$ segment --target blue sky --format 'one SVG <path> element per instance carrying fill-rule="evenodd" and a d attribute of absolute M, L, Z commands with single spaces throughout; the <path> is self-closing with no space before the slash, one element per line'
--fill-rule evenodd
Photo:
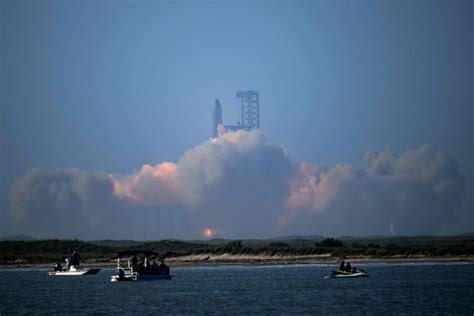
<path fill-rule="evenodd" d="M 270 142 L 284 146 L 293 160 L 329 165 L 344 163 L 364 167 L 363 154 L 370 149 L 381 151 L 388 147 L 398 152 L 428 144 L 449 155 L 458 163 L 470 194 L 474 180 L 473 151 L 473 1 L 154 1 L 6 1 L 0 2 L 0 174 L 0 207 L 5 215 L 9 209 L 8 192 L 14 181 L 36 165 L 51 168 L 75 167 L 83 170 L 128 173 L 146 163 L 153 164 L 166 160 L 175 161 L 187 150 L 209 138 L 214 98 L 221 99 L 224 124 L 233 124 L 239 120 L 239 103 L 235 96 L 235 90 L 256 89 L 260 91 L 261 127 Z"/>

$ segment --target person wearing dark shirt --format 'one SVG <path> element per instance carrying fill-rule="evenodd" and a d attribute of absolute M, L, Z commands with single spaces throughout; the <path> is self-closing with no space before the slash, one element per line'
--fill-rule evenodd
<path fill-rule="evenodd" d="M 62 268 L 60 263 L 58 262 L 57 262 L 54 267 L 54 270 L 57 271 L 62 271 Z"/>
<path fill-rule="evenodd" d="M 72 253 L 70 260 L 70 265 L 77 267 L 80 265 L 80 258 L 79 254 L 75 251 L 73 251 L 73 255 Z"/>
<path fill-rule="evenodd" d="M 341 271 L 345 271 L 345 267 L 343 259 L 340 264 L 339 270 Z"/>
<path fill-rule="evenodd" d="M 162 275 L 168 275 L 170 274 L 169 269 L 170 268 L 166 265 L 165 265 L 163 260 L 162 260 L 160 265 L 159 268 L 159 274 Z"/>
<path fill-rule="evenodd" d="M 352 270 L 352 268 L 349 262 L 347 262 L 345 269 L 346 272 L 351 272 Z"/>
<path fill-rule="evenodd" d="M 132 268 L 134 272 L 137 272 L 138 268 L 138 257 L 137 259 L 136 255 L 134 255 L 131 260 L 132 264 Z"/>

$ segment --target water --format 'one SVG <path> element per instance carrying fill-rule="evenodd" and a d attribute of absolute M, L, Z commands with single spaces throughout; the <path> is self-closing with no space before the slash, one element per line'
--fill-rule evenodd
<path fill-rule="evenodd" d="M 169 314 L 247 314 L 251 313 L 278 314 L 302 313 L 307 314 L 454 314 L 474 315 L 474 264 L 404 264 L 400 265 L 370 264 L 358 265 L 372 275 L 368 278 L 340 279 L 324 279 L 334 266 L 317 265 L 190 267 L 172 269 L 173 281 L 109 282 L 114 270 L 102 270 L 98 275 L 77 277 L 54 277 L 47 275 L 46 270 L 6 269 L 0 270 L 0 314 L 23 313 L 145 313 L 149 314 L 157 312 Z"/>

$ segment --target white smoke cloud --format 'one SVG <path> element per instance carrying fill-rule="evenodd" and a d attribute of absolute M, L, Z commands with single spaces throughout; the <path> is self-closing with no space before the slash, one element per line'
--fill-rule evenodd
<path fill-rule="evenodd" d="M 261 131 L 224 133 L 189 150 L 175 163 L 166 162 L 145 166 L 130 175 L 112 175 L 101 172 L 92 173 L 74 169 L 33 169 L 15 182 L 10 191 L 11 215 L 15 225 L 22 228 L 23 232 L 62 237 L 95 238 L 195 238 L 200 236 L 204 228 L 211 227 L 223 237 L 266 237 L 287 234 L 363 235 L 387 234 L 391 222 L 399 234 L 439 233 L 459 209 L 463 201 L 464 179 L 453 160 L 428 145 L 399 154 L 386 150 L 380 153 L 370 151 L 365 154 L 366 170 L 360 170 L 349 165 L 339 164 L 332 167 L 316 166 L 306 162 L 299 164 L 292 163 L 284 148 L 267 142 Z"/>
<path fill-rule="evenodd" d="M 128 199 L 138 204 L 149 205 L 165 205 L 177 203 L 177 165 L 171 162 L 165 162 L 152 166 L 145 164 L 140 171 L 132 175 L 123 177 L 117 176 L 112 178 L 113 180 L 114 194 L 120 198 Z"/>
<path fill-rule="evenodd" d="M 302 208 L 307 208 L 315 212 L 321 211 L 329 205 L 339 193 L 342 182 L 355 176 L 355 172 L 351 166 L 345 165 L 337 165 L 332 168 L 326 168 L 319 166 L 314 166 L 305 162 L 300 164 L 297 171 L 296 176 L 289 184 L 290 190 L 290 195 L 286 201 L 286 205 L 291 209 Z"/>
<path fill-rule="evenodd" d="M 351 235 L 387 234 L 390 223 L 394 224 L 400 234 L 438 234 L 446 222 L 452 219 L 453 212 L 461 206 L 464 189 L 464 179 L 459 171 L 456 163 L 446 155 L 435 150 L 433 146 L 425 145 L 415 150 L 407 151 L 398 155 L 389 150 L 379 153 L 368 151 L 364 157 L 367 167 L 366 171 L 347 166 L 337 165 L 331 168 L 312 167 L 305 164 L 300 165 L 297 175 L 290 183 L 291 193 L 286 202 L 291 212 L 280 219 L 280 223 L 296 226 L 306 226 L 306 231 L 316 231 L 323 234 L 334 235 L 353 234 Z M 309 217 L 305 214 L 298 216 L 305 211 L 317 212 L 318 216 Z"/>
<path fill-rule="evenodd" d="M 220 137 L 199 145 L 185 153 L 178 161 L 178 186 L 183 202 L 197 213 L 197 221 L 206 225 L 219 228 L 229 236 L 243 237 L 248 236 L 266 236 L 274 234 L 276 219 L 284 211 L 283 202 L 288 192 L 288 179 L 292 176 L 293 170 L 290 160 L 285 151 L 282 147 L 267 143 L 262 131 L 255 131 L 249 132 L 240 131 L 227 133 Z"/>
<path fill-rule="evenodd" d="M 53 231 L 58 237 L 75 237 L 87 234 L 95 234 L 91 231 L 97 228 L 100 223 L 104 221 L 104 217 L 108 217 L 111 209 L 115 209 L 113 198 L 113 186 L 111 178 L 103 172 L 91 173 L 72 168 L 51 170 L 43 168 L 36 168 L 31 170 L 24 176 L 16 181 L 11 188 L 10 193 L 11 212 L 13 223 L 24 229 L 29 234 L 50 236 Z"/>
<path fill-rule="evenodd" d="M 128 199 L 136 203 L 159 206 L 169 204 L 176 204 L 188 210 L 188 215 L 199 228 L 210 226 L 226 232 L 227 235 L 240 236 L 247 234 L 263 236 L 271 234 L 274 229 L 274 222 L 279 214 L 283 212 L 283 201 L 288 191 L 287 180 L 292 175 L 292 167 L 286 153 L 281 147 L 267 143 L 262 131 L 245 132 L 238 131 L 223 134 L 219 137 L 205 142 L 187 151 L 179 160 L 177 164 L 167 162 L 153 166 L 145 165 L 139 172 L 127 177 L 113 177 L 114 194 L 123 199 Z"/>

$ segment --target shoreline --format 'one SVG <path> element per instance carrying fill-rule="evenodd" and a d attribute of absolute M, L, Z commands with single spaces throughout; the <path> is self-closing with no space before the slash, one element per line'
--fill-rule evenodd
<path fill-rule="evenodd" d="M 420 263 L 474 263 L 474 256 L 450 256 L 438 257 L 424 256 L 402 257 L 365 257 L 361 256 L 347 257 L 334 257 L 321 255 L 313 256 L 288 256 L 284 257 L 266 256 L 244 256 L 224 254 L 225 255 L 201 255 L 177 257 L 173 257 L 165 259 L 166 264 L 172 267 L 201 267 L 224 266 L 231 266 L 235 265 L 244 266 L 260 266 L 283 265 L 300 265 L 311 264 L 332 265 L 336 264 L 341 260 L 348 261 L 354 264 L 396 264 L 411 263 L 415 264 Z M 53 263 L 32 263 L 12 262 L 5 264 L 0 264 L 0 269 L 25 268 L 51 268 Z M 86 261 L 82 263 L 82 267 L 110 268 L 114 268 L 117 263 L 115 259 L 107 262 L 102 262 Z"/>

